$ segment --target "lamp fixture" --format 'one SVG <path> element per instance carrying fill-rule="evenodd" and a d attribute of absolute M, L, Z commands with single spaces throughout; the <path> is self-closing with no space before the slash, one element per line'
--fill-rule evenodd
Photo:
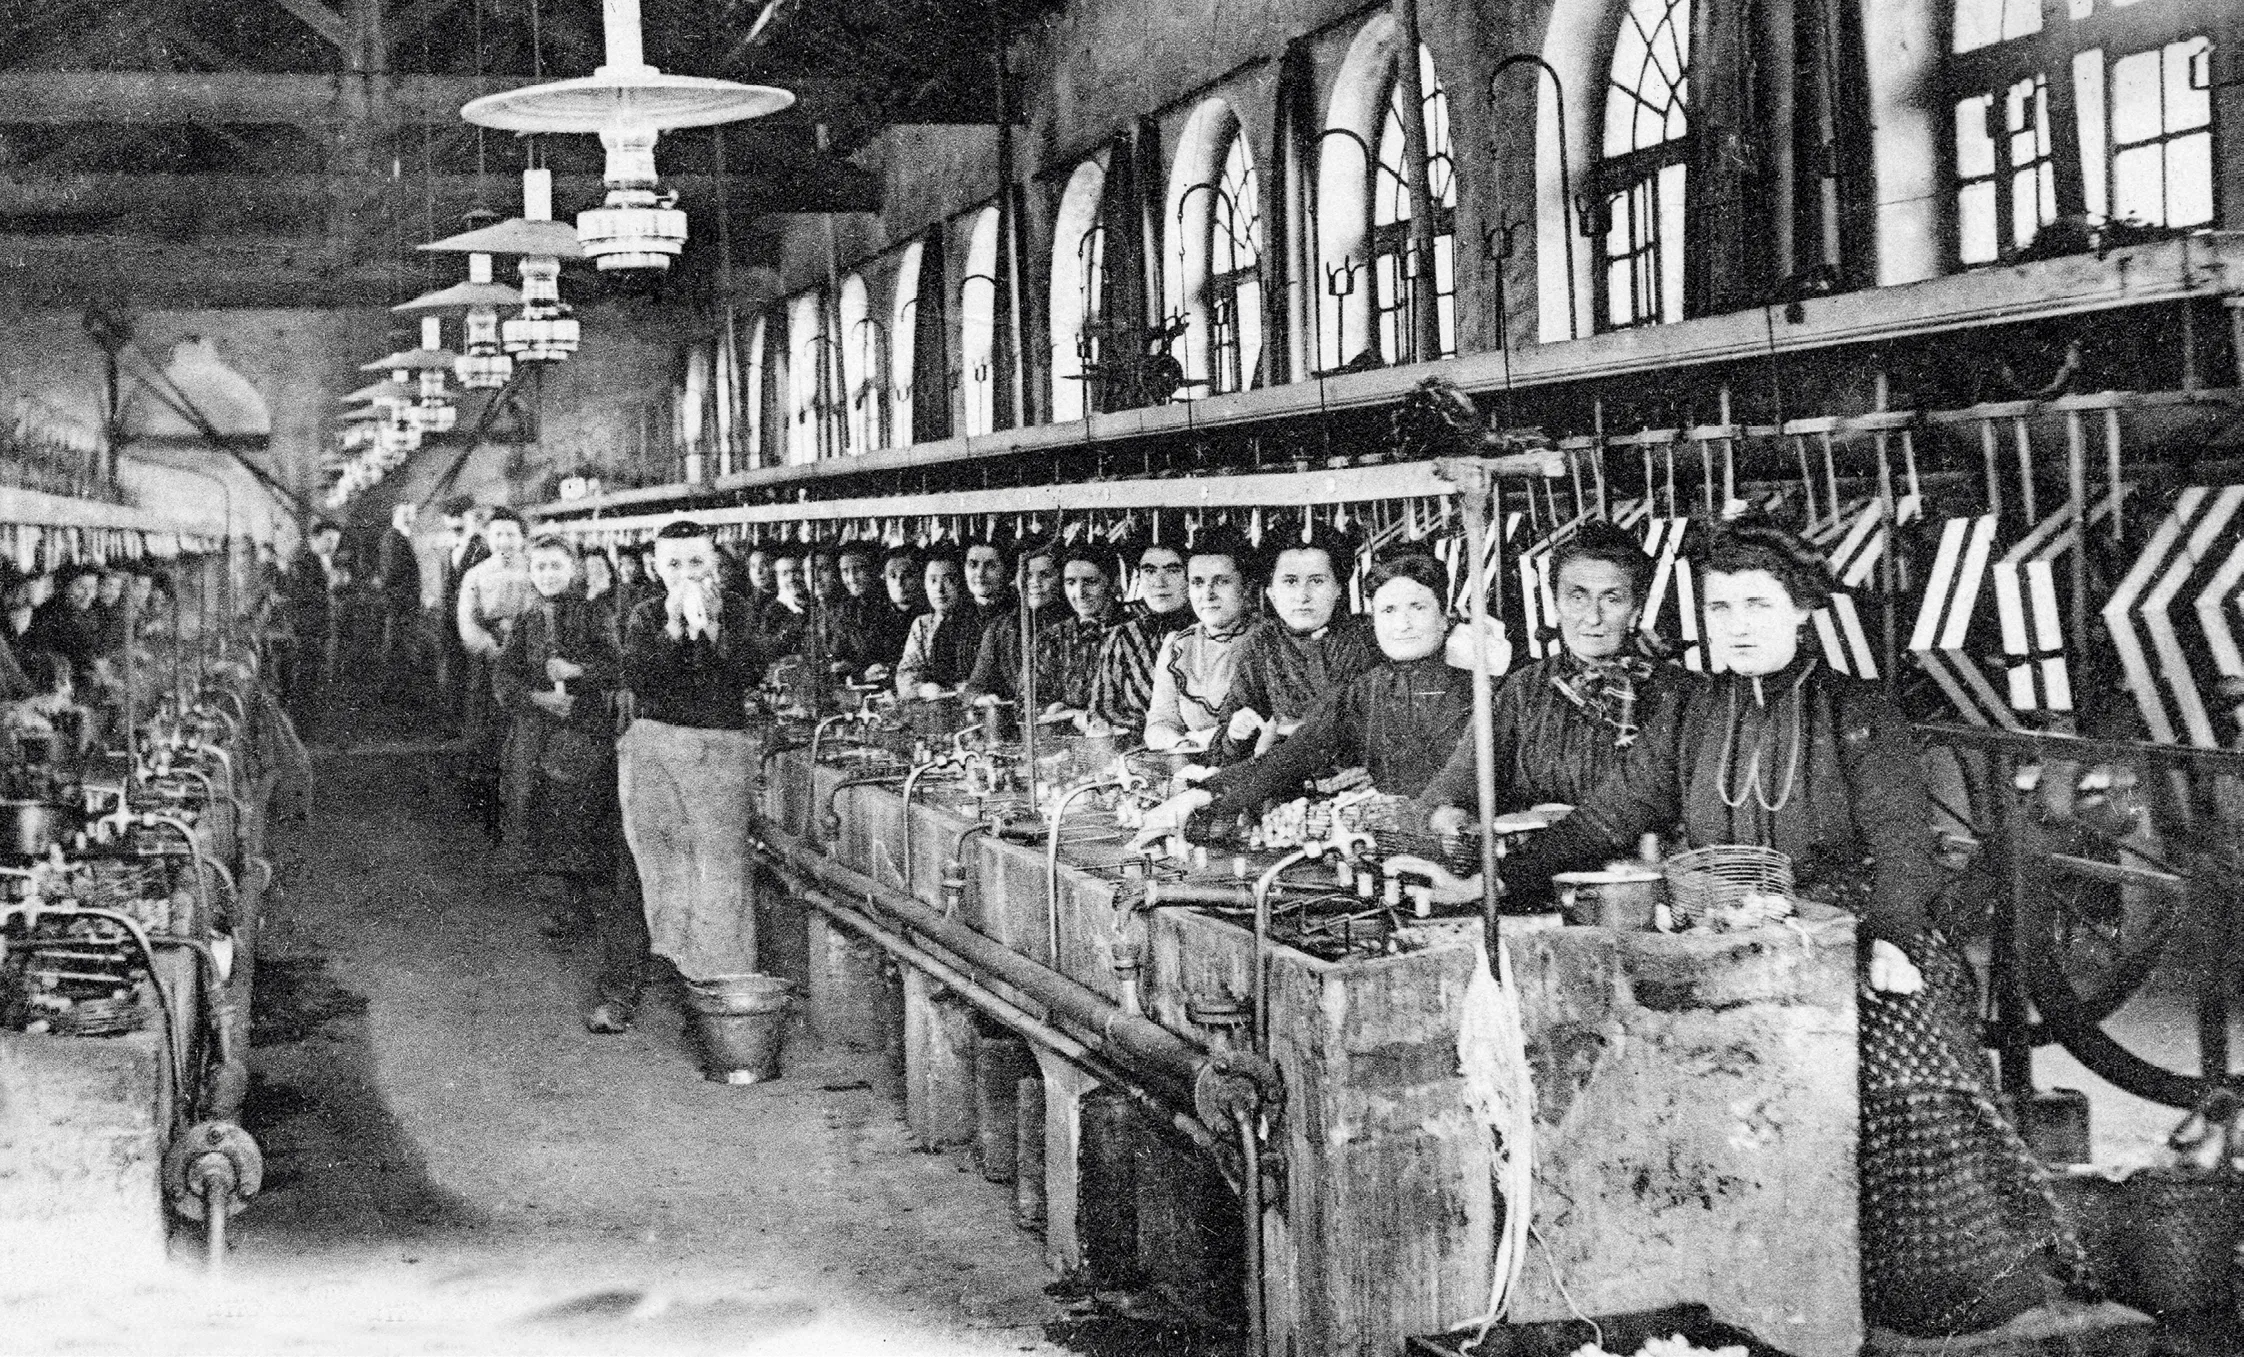
<path fill-rule="evenodd" d="M 395 384 L 413 393 L 406 405 L 407 415 L 423 432 L 443 432 L 455 427 L 458 415 L 446 383 L 457 356 L 442 347 L 442 320 L 438 315 L 423 316 L 419 348 L 391 354 L 361 367 L 362 371 L 389 371 Z"/>
<path fill-rule="evenodd" d="M 519 255 L 521 312 L 500 326 L 499 347 L 512 361 L 533 363 L 560 362 L 575 352 L 581 341 L 581 328 L 570 307 L 560 300 L 558 281 L 561 258 L 582 258 L 585 252 L 573 231 L 552 219 L 552 182 L 549 168 L 526 168 L 523 175 L 524 215 L 419 246 L 423 250 L 468 253 L 473 283 L 476 256 Z"/>
<path fill-rule="evenodd" d="M 513 360 L 502 348 L 498 307 L 520 304 L 520 290 L 493 281 L 493 255 L 487 252 L 469 251 L 467 281 L 426 293 L 391 309 L 397 313 L 463 311 L 462 349 L 451 368 L 464 390 L 493 390 L 504 386 L 513 373 Z"/>
<path fill-rule="evenodd" d="M 597 133 L 606 151 L 604 179 L 608 190 L 604 205 L 577 215 L 577 237 L 601 270 L 666 269 L 687 238 L 687 215 L 676 207 L 676 194 L 662 191 L 653 154 L 661 131 L 727 123 L 768 115 L 794 104 L 794 94 L 774 87 L 664 73 L 644 61 L 639 0 L 602 0 L 606 60 L 591 75 L 480 96 L 461 108 L 462 119 L 475 125 L 524 133 Z"/>

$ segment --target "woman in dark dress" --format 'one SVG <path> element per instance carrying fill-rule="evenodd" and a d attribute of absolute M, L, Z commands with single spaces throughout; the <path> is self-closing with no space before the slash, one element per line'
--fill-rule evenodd
<path fill-rule="evenodd" d="M 1798 892 L 1857 914 L 1861 947 L 1862 1238 L 1865 1311 L 1871 1323 L 1912 1335 L 1946 1335 L 1991 1329 L 2056 1296 L 2058 1278 L 2080 1281 L 2080 1257 L 2036 1163 L 1999 1107 L 1978 1034 L 1976 984 L 1967 965 L 1930 923 L 1927 907 L 1945 883 L 1933 857 L 1933 824 L 1914 731 L 1878 687 L 1836 674 L 1802 648 L 1803 629 L 1833 591 L 1828 567 L 1801 539 L 1774 527 L 1732 526 L 1714 534 L 1699 563 L 1706 632 L 1721 672 L 1688 693 L 1673 734 L 1622 767 L 1562 822 L 1532 836 L 1504 861 L 1503 878 L 1512 895 L 1540 896 L 1553 872 L 1590 867 L 1629 853 L 1641 834 L 1680 825 L 1689 846 L 1756 845 L 1782 850 L 1793 860 Z"/>
<path fill-rule="evenodd" d="M 585 891 L 604 889 L 615 869 L 616 778 L 611 700 L 618 685 L 620 656 L 612 613 L 605 599 L 586 599 L 574 548 L 557 536 L 542 536 L 531 545 L 529 564 L 537 601 L 517 619 L 494 670 L 494 693 L 511 723 L 503 757 L 505 792 L 501 853 L 508 870 L 521 875 L 552 911 L 545 930 L 555 936 L 583 932 L 588 927 Z"/>

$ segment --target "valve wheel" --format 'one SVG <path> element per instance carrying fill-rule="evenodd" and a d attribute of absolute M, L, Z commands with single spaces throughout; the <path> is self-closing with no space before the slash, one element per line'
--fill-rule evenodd
<path fill-rule="evenodd" d="M 261 1151 L 252 1136 L 237 1124 L 226 1121 L 200 1122 L 173 1140 L 164 1157 L 163 1180 L 172 1208 L 183 1218 L 198 1221 L 206 1219 L 204 1188 L 214 1167 L 205 1161 L 215 1155 L 234 1179 L 226 1215 L 239 1215 L 262 1186 L 263 1163 Z"/>

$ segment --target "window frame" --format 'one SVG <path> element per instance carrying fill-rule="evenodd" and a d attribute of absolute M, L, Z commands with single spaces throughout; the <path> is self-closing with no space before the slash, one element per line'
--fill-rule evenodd
<path fill-rule="evenodd" d="M 2119 61 L 2197 38 L 2217 52 L 2224 31 L 2216 16 L 2201 15 L 2175 0 L 2144 0 L 2116 6 L 2109 0 L 2095 0 L 2091 12 L 2079 18 L 2054 0 L 2044 8 L 2039 31 L 1988 43 L 1967 52 L 1953 52 L 1958 0 L 1946 0 L 1941 29 L 1942 66 L 1934 83 L 1942 132 L 1944 248 L 1949 267 L 1960 270 L 1998 265 L 2023 248 L 2015 242 L 2015 195 L 2004 158 L 2003 132 L 1996 137 L 1997 221 L 1995 258 L 1965 261 L 1961 195 L 1967 182 L 1959 162 L 1958 106 L 1971 99 L 1992 95 L 1999 115 L 2006 90 L 2037 74 L 2048 86 L 2050 160 L 2055 217 L 2088 214 L 2094 201 L 2087 180 L 2091 168 L 2082 148 L 2083 117 L 2078 102 L 2078 59 L 2094 52 L 2102 56 L 2098 87 L 2102 104 L 2093 117 L 2104 181 L 2099 189 L 2106 221 L 2117 220 L 2115 168 L 2119 153 L 2112 131 L 2112 74 Z M 2222 219 L 2220 99 L 2209 89 L 2206 132 L 2210 145 L 2209 218 L 2169 229 L 2184 230 Z M 2161 201 L 2171 201 L 2170 181 L 2162 169 Z M 2179 138 L 2162 135 L 2158 143 Z"/>

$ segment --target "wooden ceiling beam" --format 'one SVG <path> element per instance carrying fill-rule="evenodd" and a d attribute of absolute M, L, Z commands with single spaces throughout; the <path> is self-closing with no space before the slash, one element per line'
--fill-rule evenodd
<path fill-rule="evenodd" d="M 130 71 L 9 68 L 0 71 L 0 124 L 178 124 L 261 123 L 331 126 L 361 118 L 376 84 L 389 116 L 402 123 L 455 123 L 462 105 L 479 95 L 533 84 L 527 77 L 409 74 Z M 785 78 L 782 83 L 798 96 L 795 107 L 768 120 L 781 123 L 838 122 L 847 117 L 878 117 L 885 92 L 863 81 L 821 77 Z M 981 121 L 970 109 L 932 110 L 927 122 Z M 907 108 L 898 112 L 900 120 L 916 121 Z"/>
<path fill-rule="evenodd" d="M 509 213 L 516 207 L 517 186 L 509 176 L 353 177 L 305 174 L 37 174 L 0 170 L 0 218 L 82 219 L 92 223 L 120 220 L 223 220 L 247 224 L 261 219 L 281 224 L 341 202 L 353 212 L 393 211 L 416 225 L 424 213 L 435 217 L 441 231 L 450 231 L 460 214 L 478 205 Z M 879 181 L 847 161 L 825 161 L 787 166 L 783 172 L 766 173 L 751 165 L 728 176 L 723 196 L 736 215 L 799 212 L 870 212 L 879 207 Z M 564 218 L 601 203 L 606 186 L 594 175 L 561 175 L 555 181 L 555 210 Z M 715 176 L 688 174 L 665 179 L 690 213 L 714 212 L 720 193 Z"/>
<path fill-rule="evenodd" d="M 319 0 L 273 0 L 279 7 L 302 22 L 324 41 L 341 51 L 348 52 L 354 48 L 353 26 L 343 16 Z"/>

